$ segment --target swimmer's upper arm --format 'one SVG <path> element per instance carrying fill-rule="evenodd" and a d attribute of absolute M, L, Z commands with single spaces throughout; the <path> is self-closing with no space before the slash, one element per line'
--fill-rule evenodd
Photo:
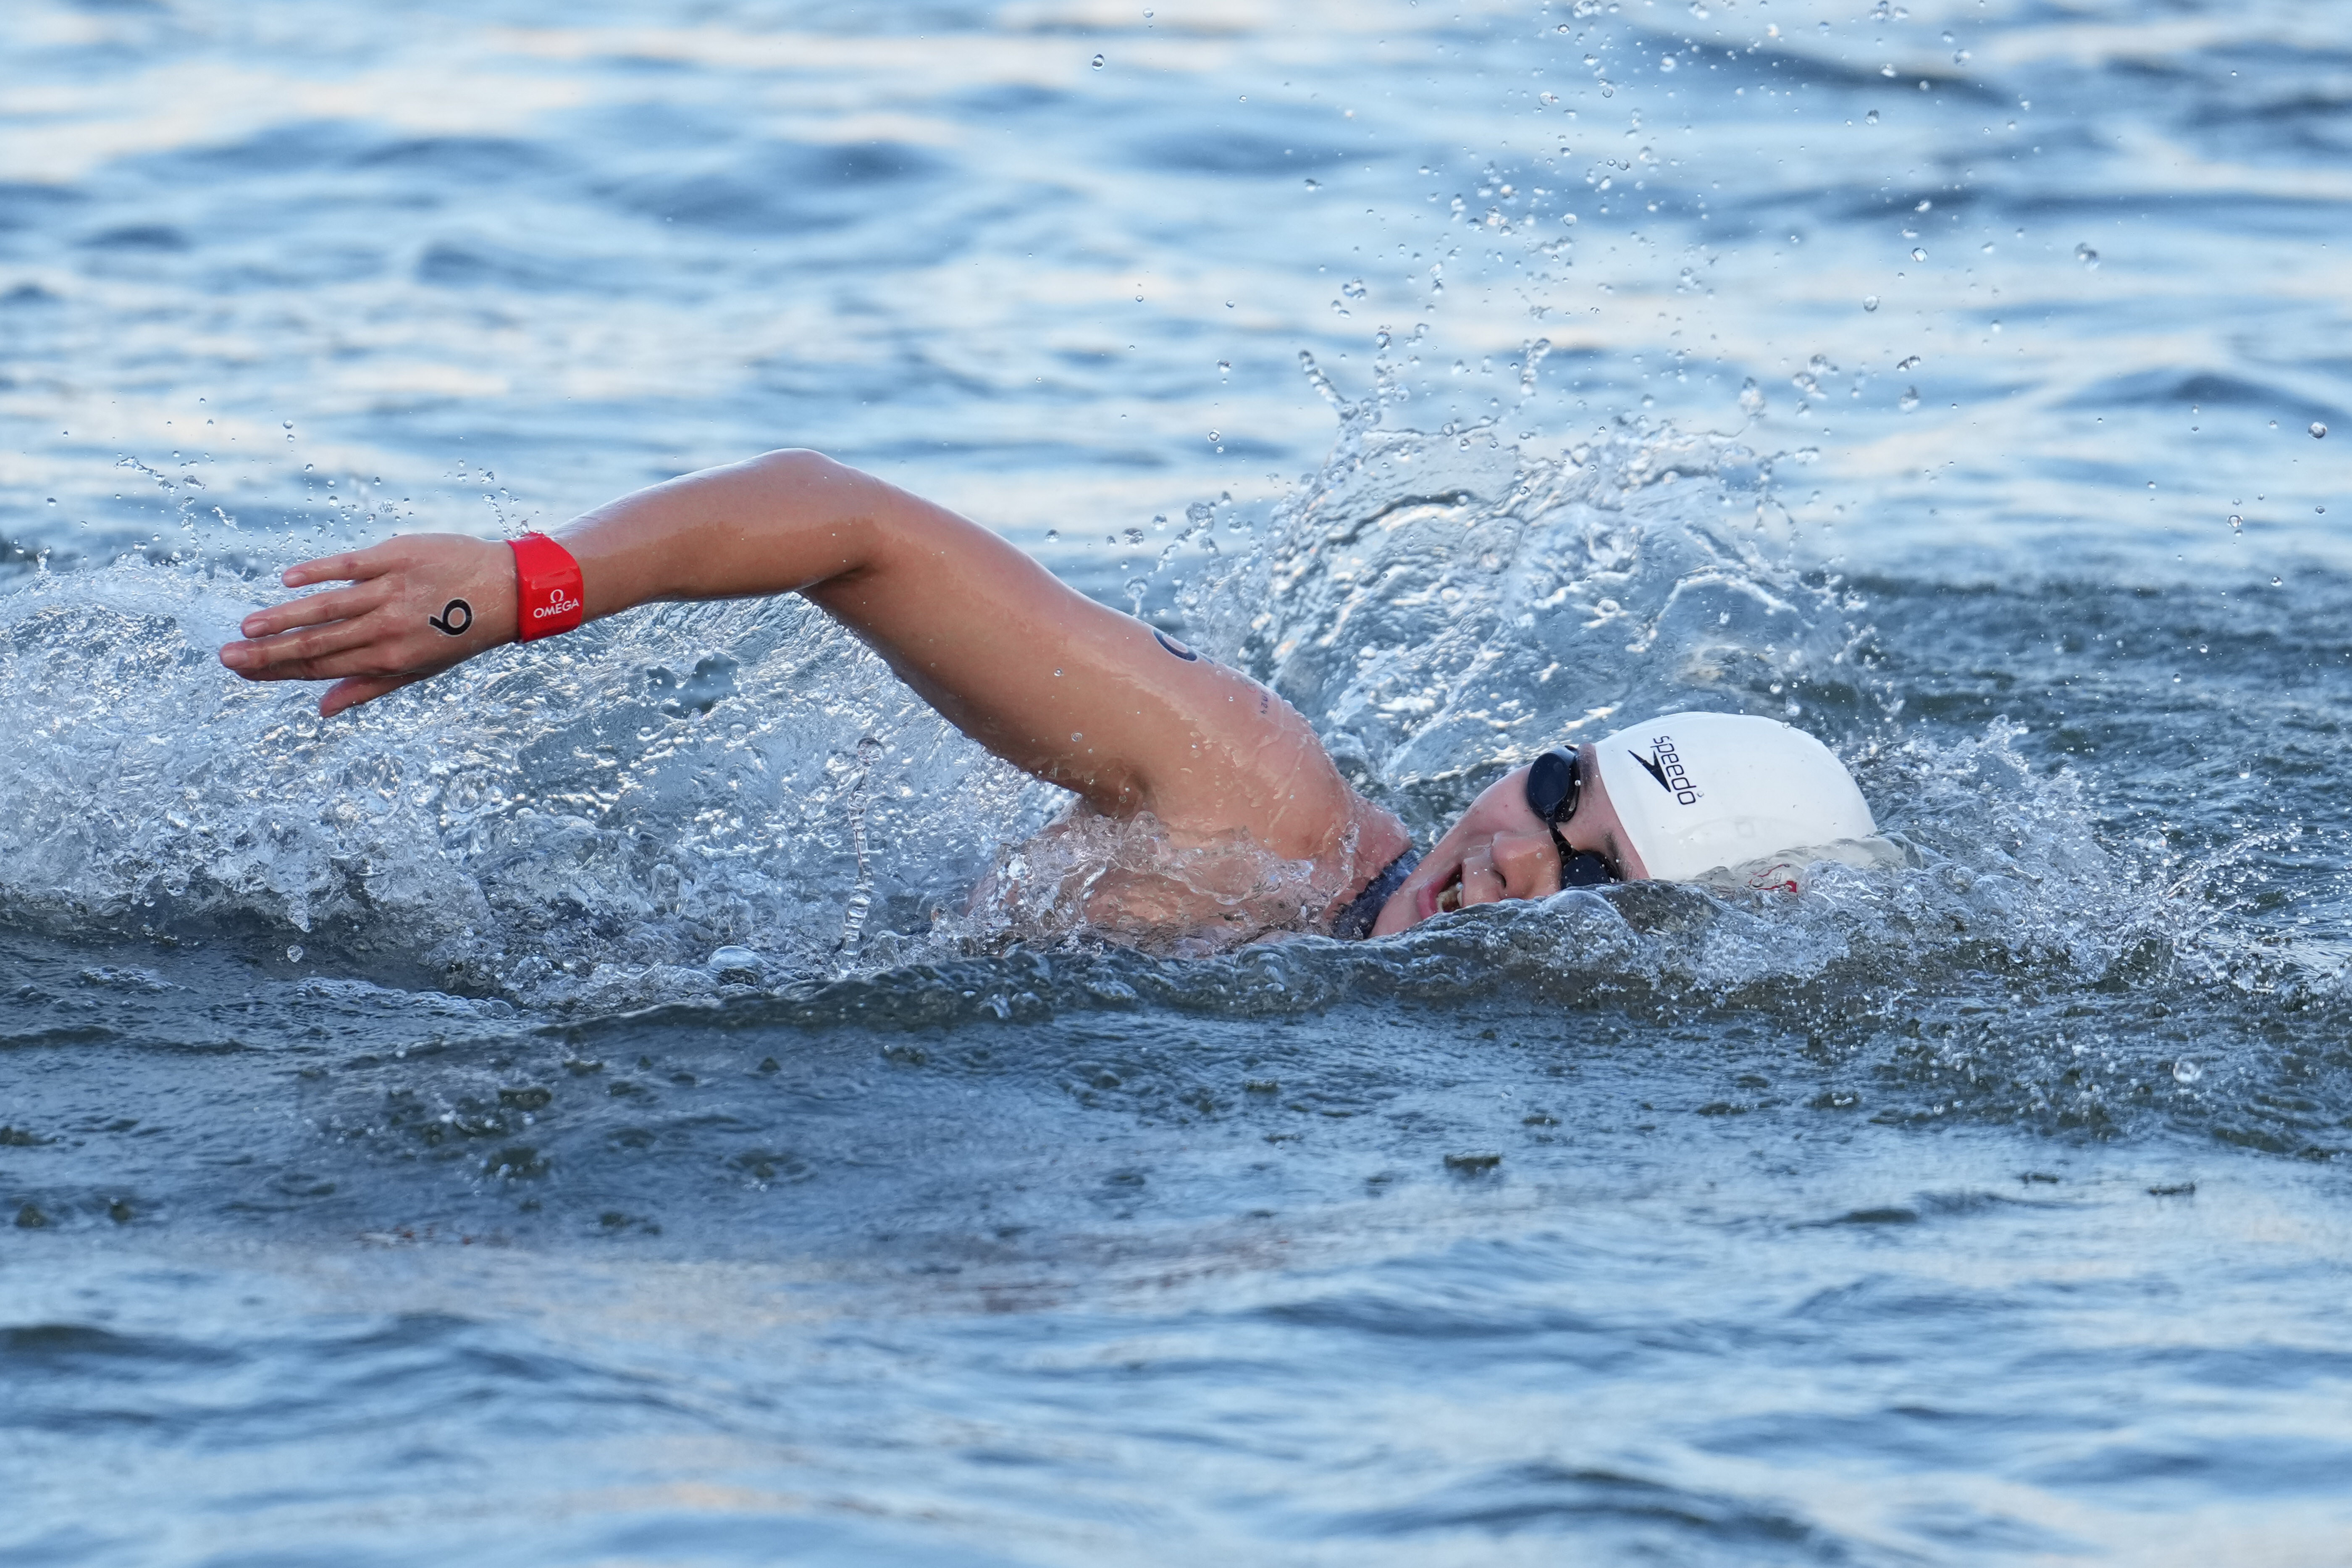
<path fill-rule="evenodd" d="M 809 596 L 874 646 L 904 679 L 967 734 L 1034 775 L 1071 789 L 1112 816 L 1148 810 L 1170 826 L 1202 833 L 1241 827 L 1277 852 L 1299 858 L 1325 851 L 1348 818 L 1348 793 L 1310 727 L 1286 703 L 1236 672 L 1162 640 L 1145 624 L 1081 595 L 999 536 L 919 499 L 894 490 L 871 514 L 874 533 L 860 568 L 806 589 Z"/>

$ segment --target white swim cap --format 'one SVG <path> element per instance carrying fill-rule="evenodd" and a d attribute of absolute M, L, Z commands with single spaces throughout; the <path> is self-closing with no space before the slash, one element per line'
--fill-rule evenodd
<path fill-rule="evenodd" d="M 1875 835 L 1873 815 L 1845 768 L 1820 741 L 1777 720 L 1715 713 L 1684 711 L 1616 732 L 1596 742 L 1600 773 L 1612 805 L 1650 877 L 1664 880 L 1694 880 L 1717 868 L 1735 867 L 1790 850 L 1822 847 Z"/>

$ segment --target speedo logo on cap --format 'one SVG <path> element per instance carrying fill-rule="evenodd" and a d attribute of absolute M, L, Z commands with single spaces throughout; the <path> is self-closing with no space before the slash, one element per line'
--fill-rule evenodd
<path fill-rule="evenodd" d="M 1702 796 L 1691 783 L 1671 736 L 1653 737 L 1653 754 L 1647 758 L 1629 751 L 1628 754 L 1682 805 L 1694 805 Z"/>

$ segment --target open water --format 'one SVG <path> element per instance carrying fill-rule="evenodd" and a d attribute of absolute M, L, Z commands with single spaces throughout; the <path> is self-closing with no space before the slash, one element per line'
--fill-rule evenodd
<path fill-rule="evenodd" d="M 2352 1005 L 2343 748 L 2351 678 L 2351 38 L 2336 6 L 2266 0 L 1423 0 L 837 4 L 15 0 L 0 16 L 0 1561 L 33 1564 L 2340 1563 L 2352 1559 Z M 664 608 L 497 658 L 322 726 L 299 690 L 240 686 L 211 652 L 285 562 L 396 529 L 546 526 L 642 481 L 793 443 L 819 447 L 989 521 L 1072 577 L 1275 682 L 1424 837 L 1510 759 L 1673 704 L 1794 715 L 1850 758 L 1905 866 L 1819 870 L 1795 897 L 1643 885 L 1464 913 L 1381 945 L 1296 941 L 1194 961 L 1024 939 L 964 915 L 963 890 L 1055 803 L 940 728 L 855 646 L 791 603 Z"/>

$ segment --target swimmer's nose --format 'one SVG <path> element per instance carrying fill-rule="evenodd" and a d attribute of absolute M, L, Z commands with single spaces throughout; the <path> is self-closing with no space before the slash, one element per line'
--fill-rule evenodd
<path fill-rule="evenodd" d="M 1560 889 L 1560 869 L 1558 853 L 1548 836 L 1498 835 L 1492 845 L 1493 862 L 1504 883 L 1507 897 L 1517 899 L 1544 898 Z"/>

